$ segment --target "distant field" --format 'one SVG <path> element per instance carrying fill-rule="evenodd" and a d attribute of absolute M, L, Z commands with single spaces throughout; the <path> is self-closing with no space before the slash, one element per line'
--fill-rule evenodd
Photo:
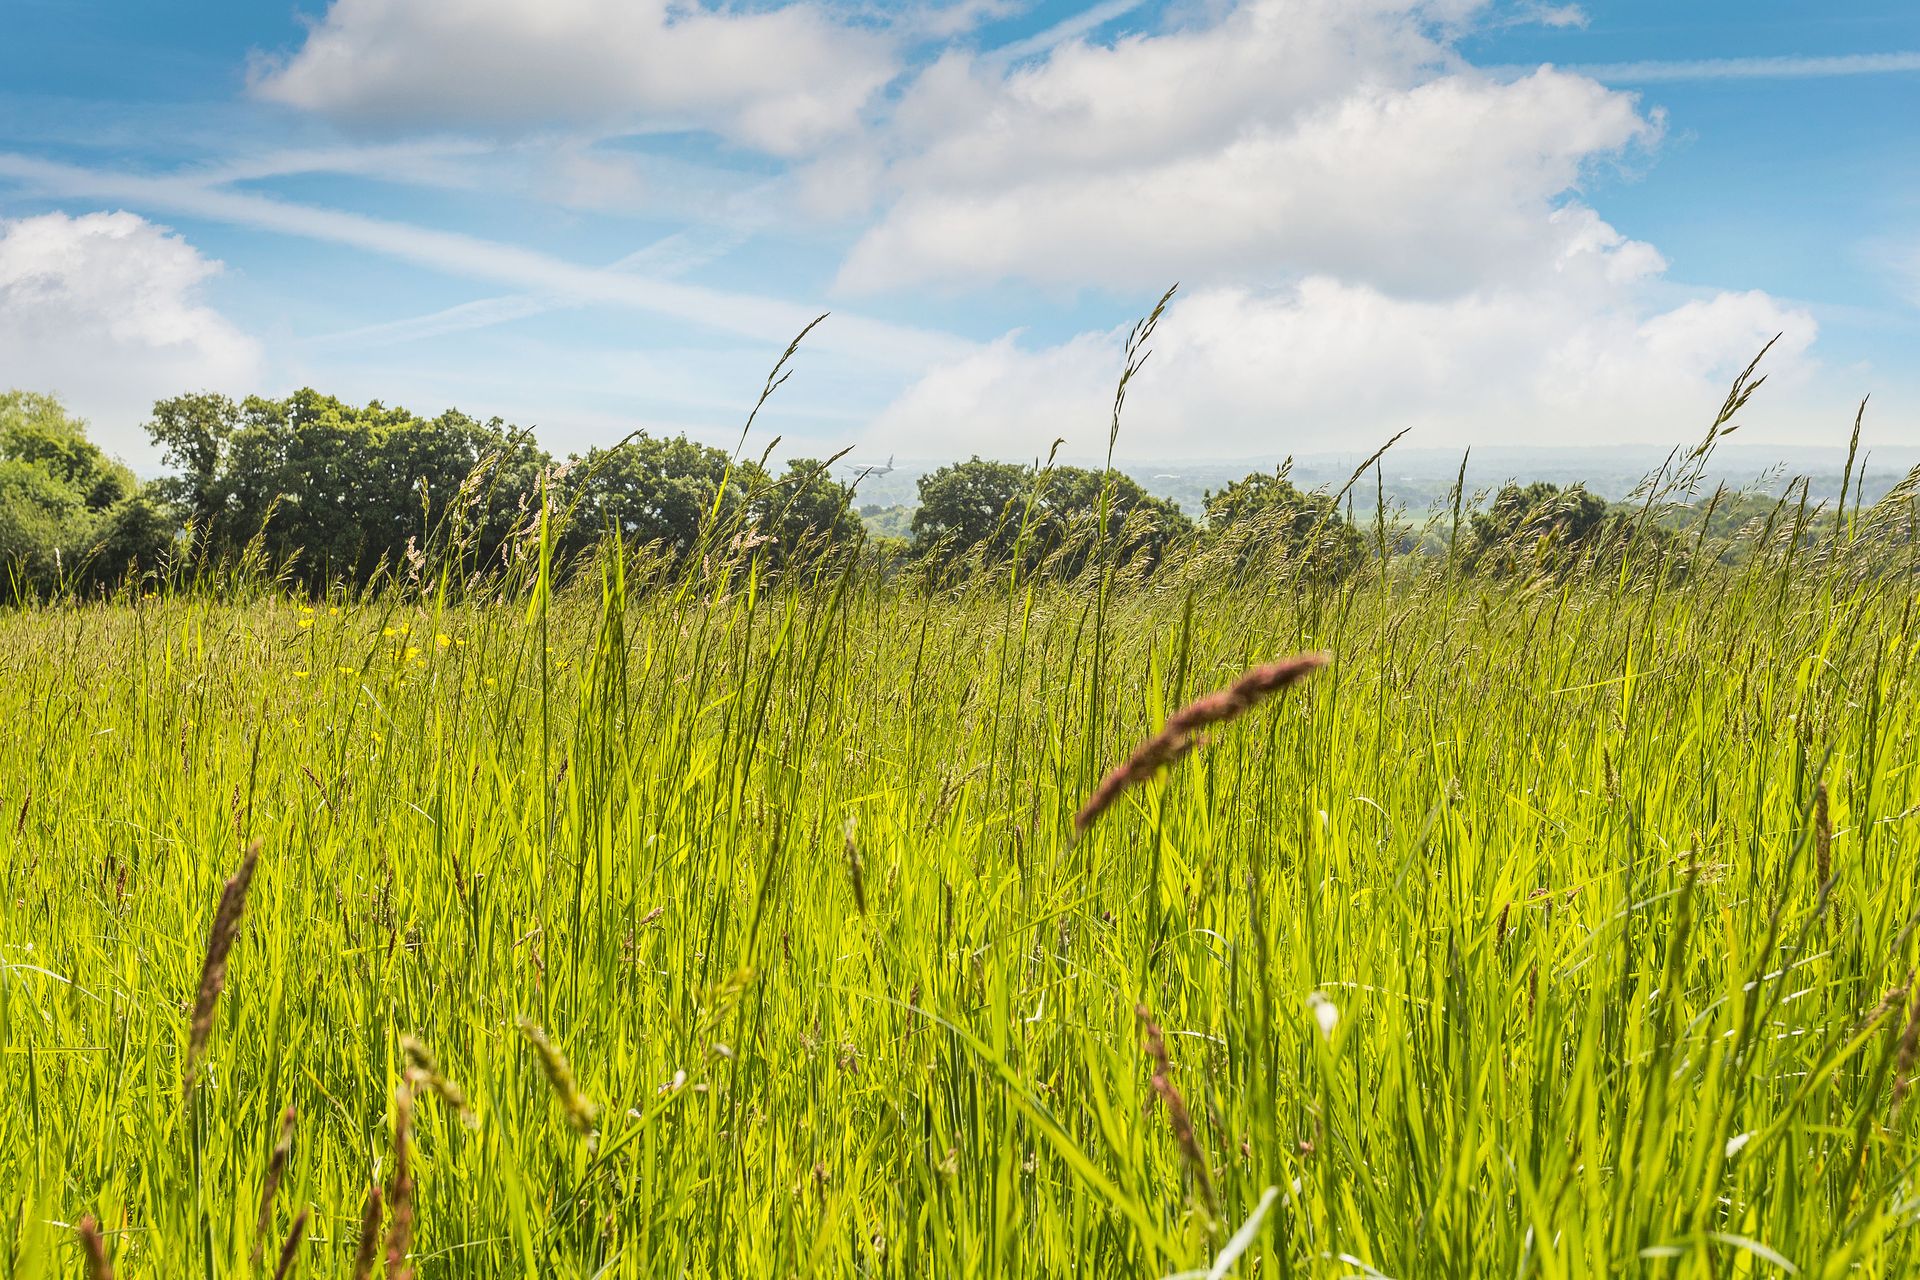
<path fill-rule="evenodd" d="M 444 604 L 430 591 L 307 603 L 241 590 L 0 614 L 0 838 L 7 905 L 0 963 L 0 1276 L 81 1275 L 88 1214 L 119 1277 L 268 1276 L 302 1213 L 301 1275 L 350 1276 L 370 1186 L 384 1188 L 377 1244 L 420 1277 L 1159 1276 L 1198 1269 L 1248 1276 L 1909 1275 L 1920 1263 L 1913 924 L 1920 906 L 1920 686 L 1909 543 L 1864 551 L 1826 523 L 1727 567 L 1461 579 L 1442 557 L 1415 557 L 1310 590 L 1283 570 L 1171 564 L 1145 583 L 1009 585 L 1003 573 L 940 592 L 851 572 L 771 587 L 725 571 L 644 591 L 610 576 L 496 603 Z M 1178 705 L 1273 657 L 1329 649 L 1328 668 L 1235 720 L 1075 837 L 1072 817 L 1098 779 Z M 260 851 L 200 1064 L 189 1064 L 190 1025 L 223 884 L 256 839 Z"/>

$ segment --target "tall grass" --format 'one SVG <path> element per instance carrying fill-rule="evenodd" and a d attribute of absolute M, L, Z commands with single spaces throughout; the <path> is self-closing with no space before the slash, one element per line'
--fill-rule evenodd
<path fill-rule="evenodd" d="M 348 1276 L 380 1256 L 420 1277 L 1165 1275 L 1185 1271 L 1267 1276 L 1906 1275 L 1919 1263 L 1916 1118 L 1901 1097 L 1916 1066 L 1920 788 L 1909 486 L 1869 511 L 1783 512 L 1737 566 L 1699 543 L 1498 579 L 1465 578 L 1451 558 L 1389 557 L 1331 589 L 1266 556 L 1195 552 L 1141 580 L 1096 562 L 1099 584 L 983 574 L 934 588 L 840 564 L 770 580 L 716 538 L 699 572 L 669 579 L 611 549 L 592 571 L 555 585 L 546 511 L 533 511 L 527 589 L 496 598 L 420 572 L 353 599 L 189 590 L 107 606 L 54 605 L 0 615 L 0 861 L 6 913 L 0 953 L 0 1276 Z M 1104 773 L 1194 699 L 1283 654 L 1325 649 L 1331 665 L 1119 795 L 1083 835 L 1073 821 Z M 224 883 L 259 846 L 229 949 L 209 958 Z M 195 1005 L 217 958 L 225 981 L 199 1051 Z M 1691 497 L 1685 460 L 1646 503 Z"/>

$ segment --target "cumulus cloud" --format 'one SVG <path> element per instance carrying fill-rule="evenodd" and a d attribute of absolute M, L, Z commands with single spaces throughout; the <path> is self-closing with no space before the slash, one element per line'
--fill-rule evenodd
<path fill-rule="evenodd" d="M 1406 426 L 1423 442 L 1595 443 L 1683 439 L 1712 416 L 1730 375 L 1778 332 L 1772 392 L 1810 374 L 1814 318 L 1762 293 L 1685 289 L 1666 282 L 1662 254 L 1614 229 L 1582 196 L 1589 174 L 1655 148 L 1663 122 L 1634 96 L 1555 68 L 1492 75 L 1468 65 L 1455 46 L 1463 30 L 1514 18 L 1471 0 L 1233 0 L 1201 9 L 1191 24 L 1099 44 L 1075 38 L 1025 63 L 949 52 L 912 83 L 869 146 L 819 163 L 836 196 L 865 195 L 874 218 L 844 262 L 839 283 L 855 291 L 1010 281 L 1144 297 L 1176 278 L 1189 285 L 1162 322 L 1151 368 L 1130 391 L 1121 449 L 1141 457 L 1245 456 L 1369 448 Z M 1019 332 L 931 369 L 880 415 L 871 444 L 1038 457 L 1057 435 L 1082 454 L 1099 453 L 1125 330 L 1037 342 Z M 1522 5 L 1525 20 L 1576 23 L 1577 9 Z"/>
<path fill-rule="evenodd" d="M 1149 367 L 1129 390 L 1120 449 L 1135 457 L 1236 457 L 1367 449 L 1407 426 L 1422 445 L 1496 442 L 1541 445 L 1683 440 L 1702 430 L 1723 397 L 1728 378 L 1779 332 L 1769 366 L 1788 388 L 1805 372 L 1816 327 L 1811 315 L 1757 292 L 1720 292 L 1663 308 L 1646 306 L 1635 289 L 1607 285 L 1602 271 L 1580 288 L 1482 291 L 1449 299 L 1399 299 L 1374 287 L 1318 275 L 1274 291 L 1218 286 L 1178 299 L 1161 322 Z M 1028 344 L 1017 334 L 930 371 L 878 417 L 871 444 L 939 453 L 972 450 L 1010 457 L 1042 456 L 1056 436 L 1079 456 L 1100 452 L 1125 334 L 1116 331 L 1083 334 L 1058 344 Z M 1757 413 L 1774 407 L 1781 387 L 1772 384 Z"/>
<path fill-rule="evenodd" d="M 1171 279 L 1275 283 L 1317 272 L 1418 292 L 1453 291 L 1535 271 L 1558 259 L 1569 227 L 1552 219 L 1589 165 L 1654 141 L 1660 126 L 1631 96 L 1550 68 L 1504 81 L 1465 67 L 1446 39 L 1474 6 L 1455 0 L 1241 0 L 1210 23 L 1098 45 L 1074 39 L 1035 63 L 1012 66 L 951 52 L 915 80 L 864 158 L 879 217 L 846 258 L 839 282 L 852 291 L 995 277 L 1053 284 L 1139 287 Z M 850 160 L 837 155 L 823 187 L 844 196 Z"/>
<path fill-rule="evenodd" d="M 239 388 L 257 373 L 260 353 L 255 342 L 200 299 L 203 284 L 221 268 L 178 235 L 126 211 L 75 216 L 58 213 L 0 222 L 0 385 L 54 392 L 96 423 L 96 438 L 116 449 L 139 451 L 138 425 L 157 398 L 200 387 Z"/>
<path fill-rule="evenodd" d="M 800 154 L 857 124 L 861 109 L 895 73 L 894 53 L 887 37 L 839 24 L 818 6 L 803 3 L 746 12 L 652 0 L 466 0 L 334 0 L 297 52 L 256 66 L 250 84 L 255 95 L 330 117 L 346 125 L 374 131 L 432 130 L 518 134 L 561 126 L 704 129 L 776 155 Z"/>

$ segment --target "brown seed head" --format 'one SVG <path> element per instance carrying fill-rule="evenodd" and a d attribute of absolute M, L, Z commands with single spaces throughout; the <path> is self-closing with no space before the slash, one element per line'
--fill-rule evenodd
<path fill-rule="evenodd" d="M 270 1155 L 256 1222 L 255 1242 L 250 1261 L 256 1268 L 263 1254 L 267 1231 L 270 1226 L 274 1200 L 293 1146 L 296 1109 L 289 1105 L 281 1114 L 279 1138 Z"/>
<path fill-rule="evenodd" d="M 1172 1081 L 1170 1063 L 1162 1030 L 1143 1004 L 1136 1006 L 1136 1015 L 1143 1025 L 1145 1051 L 1155 1068 L 1150 1080 L 1151 1087 L 1166 1108 L 1173 1137 L 1182 1159 L 1194 1179 L 1204 1204 L 1211 1214 L 1214 1203 L 1214 1193 L 1205 1158 L 1200 1148 L 1184 1099 Z"/>
<path fill-rule="evenodd" d="M 410 1085 L 404 1081 L 396 1087 L 394 1095 L 394 1166 L 389 1197 L 392 1208 L 392 1217 L 386 1240 L 386 1274 L 389 1280 L 408 1280 L 412 1273 L 407 1263 L 414 1221 L 413 1182 L 411 1171 L 411 1144 L 413 1120 L 413 1100 Z"/>
<path fill-rule="evenodd" d="M 369 1186 L 367 1197 L 364 1204 L 355 1258 L 350 1275 L 353 1280 L 371 1280 L 374 1265 L 378 1252 L 383 1211 L 383 1194 L 377 1183 Z"/>
<path fill-rule="evenodd" d="M 283 1245 L 274 1274 L 274 1280 L 284 1280 L 291 1275 L 297 1261 L 299 1251 L 309 1219 L 309 1211 L 303 1208 L 297 1216 Z"/>
<path fill-rule="evenodd" d="M 250 843 L 238 869 L 225 884 L 211 929 L 190 1025 L 190 1036 L 186 1059 L 183 1088 L 185 1094 L 191 1094 L 211 1029 L 218 1000 L 225 983 L 227 960 L 238 931 L 247 893 L 257 862 L 261 844 L 257 839 Z"/>
<path fill-rule="evenodd" d="M 1142 742 L 1127 759 L 1108 772 L 1074 817 L 1075 830 L 1082 833 L 1129 788 L 1150 779 L 1159 770 L 1176 762 L 1195 747 L 1198 733 L 1209 725 L 1226 722 L 1238 717 L 1266 697 L 1302 679 L 1329 662 L 1328 653 L 1306 653 L 1251 669 L 1228 687 L 1192 701 L 1174 713 L 1158 733 Z"/>
<path fill-rule="evenodd" d="M 82 1218 L 77 1229 L 84 1253 L 88 1280 L 113 1280 L 114 1272 L 107 1254 L 105 1243 L 94 1216 L 90 1214 Z"/>

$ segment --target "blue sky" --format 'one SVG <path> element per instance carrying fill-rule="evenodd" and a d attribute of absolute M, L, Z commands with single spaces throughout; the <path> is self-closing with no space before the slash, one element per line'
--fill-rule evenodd
<path fill-rule="evenodd" d="M 1182 282 L 1128 403 L 1119 452 L 1132 457 L 1235 458 L 1367 448 L 1406 426 L 1423 445 L 1669 443 L 1698 435 L 1734 371 L 1776 332 L 1770 383 L 1747 416 L 1749 440 L 1842 444 L 1857 399 L 1871 392 L 1870 440 L 1920 444 L 1920 7 L 1898 0 L 1835 4 L 1354 0 L 669 4 L 661 0 L 337 0 L 289 6 L 214 0 L 183 8 L 88 0 L 10 0 L 0 19 L 0 383 L 59 392 L 126 458 L 152 465 L 139 424 L 154 398 L 200 387 L 279 394 L 297 387 L 531 423 L 560 452 L 615 438 L 636 426 L 730 443 L 773 358 L 806 319 L 827 310 L 767 421 L 790 451 L 856 450 L 918 458 L 1099 454 L 1127 328 L 1168 283 Z"/>

